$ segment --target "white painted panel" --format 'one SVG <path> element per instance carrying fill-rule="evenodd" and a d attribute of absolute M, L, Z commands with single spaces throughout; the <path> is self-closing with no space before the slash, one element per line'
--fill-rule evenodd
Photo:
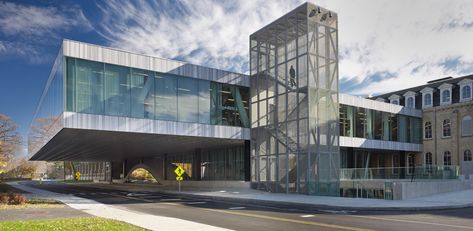
<path fill-rule="evenodd" d="M 351 137 L 340 136 L 340 147 L 353 147 L 357 148 L 376 149 L 386 150 L 405 151 L 421 152 L 423 148 L 422 144 L 407 143 L 390 141 L 376 140 L 372 140 L 363 138 Z"/>
<path fill-rule="evenodd" d="M 404 107 L 402 106 L 378 101 L 350 95 L 343 94 L 339 94 L 339 103 L 342 104 L 352 106 L 365 108 L 380 111 L 411 116 L 421 118 L 422 116 L 422 111 L 417 109 Z"/>
<path fill-rule="evenodd" d="M 64 50 L 63 52 L 64 56 L 79 58 L 89 60 L 142 69 L 166 73 L 170 73 L 184 76 L 232 84 L 250 87 L 250 80 L 248 75 L 241 74 L 215 69 L 177 61 L 164 59 L 120 50 L 119 49 L 109 48 L 91 44 L 68 40 L 64 40 L 63 43 Z"/>
<path fill-rule="evenodd" d="M 109 131 L 131 132 L 157 134 L 173 135 L 192 136 L 215 138 L 238 139 L 250 140 L 250 129 L 238 127 L 213 125 L 193 123 L 188 123 L 172 121 L 167 121 L 133 118 L 98 115 L 70 112 L 65 112 L 64 115 L 65 128 L 87 129 Z"/>

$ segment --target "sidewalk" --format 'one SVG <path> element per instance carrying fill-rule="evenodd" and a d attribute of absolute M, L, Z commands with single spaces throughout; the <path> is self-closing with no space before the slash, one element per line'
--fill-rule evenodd
<path fill-rule="evenodd" d="M 125 210 L 113 205 L 107 205 L 91 200 L 70 195 L 51 192 L 35 188 L 15 182 L 8 182 L 8 184 L 24 191 L 32 193 L 24 195 L 31 198 L 42 198 L 58 200 L 72 208 L 82 211 L 95 216 L 122 221 L 151 230 L 192 230 L 196 231 L 201 230 L 227 230 L 222 228 L 180 219 L 176 218 L 159 216 L 147 214 L 129 210 Z"/>
<path fill-rule="evenodd" d="M 180 194 L 175 187 L 154 185 L 128 184 L 99 184 L 95 183 L 94 187 L 114 188 L 132 191 L 139 191 L 160 192 L 183 196 L 184 197 L 196 197 L 219 200 L 238 202 L 247 202 L 263 204 L 295 205 L 300 207 L 309 208 L 348 210 L 395 210 L 410 211 L 429 210 L 448 209 L 473 207 L 473 189 L 427 196 L 404 200 L 390 200 L 340 197 L 312 196 L 297 194 L 272 193 L 251 189 L 222 188 L 204 191 L 201 189 L 182 187 Z"/>

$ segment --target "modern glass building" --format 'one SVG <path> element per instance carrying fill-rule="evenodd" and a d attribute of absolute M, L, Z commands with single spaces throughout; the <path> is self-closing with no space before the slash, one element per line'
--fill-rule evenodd
<path fill-rule="evenodd" d="M 295 192 L 319 195 L 339 195 L 339 190 L 338 97 L 338 56 L 337 15 L 331 11 L 306 3 L 251 35 L 250 42 L 252 125 L 252 167 L 254 187 L 274 192 Z"/>
<path fill-rule="evenodd" d="M 245 180 L 245 164 L 249 165 L 249 144 L 250 135 L 249 102 L 249 81 L 248 76 L 195 65 L 157 58 L 68 40 L 64 40 L 34 117 L 29 139 L 29 148 L 33 160 L 107 161 L 112 162 L 112 170 L 116 169 L 114 176 L 128 172 L 138 159 L 141 164 L 149 159 L 161 159 L 161 165 L 149 167 L 159 169 L 154 172 L 161 180 L 171 179 L 173 170 L 178 164 L 187 169 L 187 179 L 204 180 Z"/>
<path fill-rule="evenodd" d="M 309 3 L 305 3 L 250 36 L 250 76 L 176 61 L 163 59 L 64 39 L 32 121 L 28 143 L 31 160 L 61 160 L 71 164 L 66 169 L 79 168 L 84 171 L 100 169 L 104 174 L 84 173 L 90 178 L 125 179 L 135 168 L 146 168 L 161 183 L 173 183 L 175 179 L 174 169 L 179 166 L 185 169 L 184 178 L 189 181 L 228 182 L 242 182 L 247 186 L 272 192 L 297 193 L 313 195 L 348 196 L 358 195 L 360 180 L 377 178 L 404 179 L 414 175 L 416 155 L 422 151 L 422 111 L 418 109 L 339 93 L 338 82 L 338 35 L 337 14 Z M 427 168 L 422 177 L 446 177 L 442 169 Z M 381 180 L 369 189 L 373 195 L 388 190 Z"/>

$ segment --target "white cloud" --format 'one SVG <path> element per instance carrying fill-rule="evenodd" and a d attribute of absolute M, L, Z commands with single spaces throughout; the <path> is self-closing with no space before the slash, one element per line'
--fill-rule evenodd
<path fill-rule="evenodd" d="M 447 76 L 460 76 L 472 71 L 473 59 L 473 42 L 473 26 L 473 3 L 465 1 L 452 1 L 430 0 L 410 1 L 406 0 L 390 1 L 385 0 L 359 1 L 324 0 L 318 3 L 337 12 L 339 16 L 339 27 L 340 49 L 343 55 L 339 65 L 341 81 L 355 80 L 359 83 L 364 83 L 357 88 L 351 89 L 349 93 L 360 94 L 381 93 L 424 84 L 430 80 Z M 380 81 L 367 81 L 374 73 L 387 72 L 394 74 L 393 78 L 386 78 Z M 444 66 L 445 61 L 459 59 L 452 69 Z"/>
<path fill-rule="evenodd" d="M 387 0 L 320 0 L 315 3 L 334 11 L 339 14 L 340 79 L 345 83 L 353 83 L 353 87 L 344 86 L 349 93 L 366 95 L 401 89 L 422 84 L 429 80 L 447 76 L 458 76 L 473 71 L 473 13 L 473 3 L 465 1 L 420 0 L 416 1 L 404 0 L 393 1 Z M 269 2 L 261 0 L 251 1 L 189 1 L 179 4 L 161 1 L 157 2 L 143 1 L 138 4 L 127 2 L 108 1 L 102 5 L 103 20 L 100 33 L 109 40 L 111 46 L 168 58 L 177 58 L 194 63 L 243 72 L 248 72 L 248 39 L 250 34 L 288 12 L 303 2 L 298 0 L 287 1 L 279 0 Z M 450 60 L 450 66 L 444 64 Z M 385 73 L 378 77 L 373 77 Z"/>
<path fill-rule="evenodd" d="M 0 2 L 0 31 L 7 36 L 14 36 L 18 35 L 25 36 L 57 36 L 58 31 L 65 31 L 77 26 L 81 26 L 87 29 L 91 28 L 89 23 L 83 14 L 81 9 L 75 6 L 67 6 L 60 8 L 51 6 L 47 7 L 24 5 L 6 2 Z"/>
<path fill-rule="evenodd" d="M 246 72 L 248 68 L 248 42 L 250 34 L 286 13 L 294 7 L 300 4 L 300 0 L 285 1 L 277 0 L 269 2 L 261 0 L 247 1 L 216 1 L 209 0 L 195 1 L 187 0 L 180 3 L 161 1 L 142 1 L 138 4 L 119 1 L 108 1 L 101 5 L 103 16 L 103 20 L 100 24 L 102 35 L 109 40 L 111 46 L 142 53 L 168 58 L 177 58 L 193 63 L 242 72 Z"/>
<path fill-rule="evenodd" d="M 49 60 L 44 60 L 49 56 L 43 56 L 43 46 L 48 45 L 53 41 L 61 39 L 62 35 L 61 33 L 72 30 L 73 28 L 80 29 L 84 31 L 88 31 L 92 28 L 89 22 L 85 17 L 82 11 L 79 7 L 72 5 L 65 5 L 61 7 L 49 6 L 38 6 L 18 4 L 9 2 L 0 2 L 0 54 L 5 57 L 6 55 L 23 57 L 35 63 Z"/>

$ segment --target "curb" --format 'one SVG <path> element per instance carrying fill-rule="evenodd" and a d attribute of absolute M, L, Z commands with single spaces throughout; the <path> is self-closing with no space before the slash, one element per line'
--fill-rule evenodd
<path fill-rule="evenodd" d="M 344 211 L 405 211 L 403 212 L 412 211 L 427 211 L 438 210 L 461 209 L 466 208 L 473 207 L 473 203 L 458 205 L 436 206 L 424 207 L 373 207 L 338 206 L 319 204 L 311 204 L 296 202 L 279 201 L 258 199 L 246 198 L 239 198 L 223 196 L 219 196 L 203 195 L 179 192 L 162 190 L 158 189 L 153 191 L 155 192 L 170 195 L 180 198 L 191 199 L 189 198 L 210 199 L 216 201 L 226 202 L 241 203 L 248 203 L 261 206 L 289 207 L 295 207 L 306 210 L 325 210 Z M 108 185 L 98 186 L 108 188 L 109 183 Z M 97 186 L 100 184 L 95 184 L 93 185 Z M 81 184 L 76 184 L 80 186 Z M 82 184 L 84 186 L 87 184 Z"/>
<path fill-rule="evenodd" d="M 268 200 L 245 198 L 240 198 L 221 196 L 217 196 L 203 195 L 187 193 L 181 193 L 173 191 L 169 191 L 157 189 L 155 192 L 176 196 L 176 197 L 189 199 L 190 198 L 210 199 L 212 200 L 225 202 L 244 203 L 249 203 L 262 206 L 277 206 L 286 207 L 290 206 L 308 210 L 345 210 L 368 211 L 427 211 L 438 210 L 461 209 L 466 208 L 473 207 L 473 203 L 458 205 L 439 206 L 421 207 L 360 207 L 338 206 L 319 204 L 311 204 L 296 202 L 288 202 Z"/>
<path fill-rule="evenodd" d="M 164 191 L 156 191 L 158 192 L 186 199 L 193 198 L 210 199 L 216 201 L 228 202 L 245 203 L 250 203 L 255 205 L 266 206 L 296 207 L 307 210 L 323 210 L 354 211 L 427 211 L 438 210 L 461 209 L 466 208 L 473 207 L 473 203 L 462 205 L 441 206 L 421 207 L 356 207 L 338 206 L 319 204 L 311 204 L 295 202 L 287 202 L 267 200 L 244 198 L 238 198 L 219 196 L 198 195 L 194 194 L 183 193 Z"/>

